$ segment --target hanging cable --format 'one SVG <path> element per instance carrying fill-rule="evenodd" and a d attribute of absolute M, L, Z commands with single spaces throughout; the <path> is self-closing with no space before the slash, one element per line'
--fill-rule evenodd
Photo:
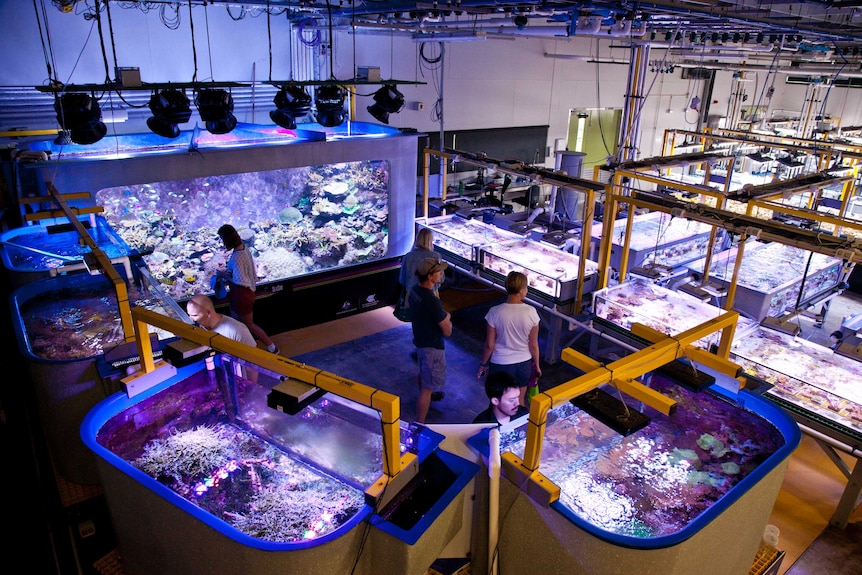
<path fill-rule="evenodd" d="M 100 41 L 100 45 L 105 69 L 105 84 L 110 83 L 110 77 L 109 66 L 105 46 L 105 42 L 100 15 L 99 2 L 98 0 L 96 1 L 94 9 Z"/>
<path fill-rule="evenodd" d="M 334 51 L 333 34 L 332 9 L 330 0 L 326 0 L 328 19 L 327 25 L 328 31 L 329 53 L 330 77 L 331 79 L 335 79 L 334 72 L 334 64 L 333 55 Z"/>
<path fill-rule="evenodd" d="M 44 1 L 43 0 L 41 19 L 36 0 L 32 0 L 37 23 L 39 30 L 40 39 L 48 75 L 49 84 L 57 84 L 60 82 L 54 78 L 53 72 L 56 66 L 54 62 L 53 53 L 50 36 L 47 29 L 47 16 L 45 13 Z M 45 22 L 45 29 L 43 32 L 42 23 L 43 19 Z"/>
<path fill-rule="evenodd" d="M 197 62 L 196 45 L 195 40 L 193 19 L 192 10 L 192 0 L 188 0 L 189 11 L 190 17 L 190 29 L 192 42 L 192 46 L 194 67 L 194 71 L 193 75 L 192 82 L 197 82 L 198 67 Z"/>
<path fill-rule="evenodd" d="M 159 8 L 159 16 L 160 20 L 165 27 L 171 30 L 174 30 L 178 29 L 181 23 L 180 10 L 180 4 L 171 5 L 165 4 L 161 4 Z M 169 19 L 167 13 L 170 9 L 174 9 L 174 16 Z"/>
<path fill-rule="evenodd" d="M 118 66 L 118 61 L 112 23 L 112 19 L 110 9 L 110 5 L 109 0 L 105 0 L 106 13 L 108 20 L 108 25 L 109 35 L 111 42 L 111 46 L 115 71 Z"/>
<path fill-rule="evenodd" d="M 211 49 L 211 38 L 209 28 L 208 15 L 208 11 L 205 3 L 204 7 L 205 23 L 208 56 L 209 62 L 210 73 L 209 80 L 214 82 L 213 65 L 213 61 Z"/>
<path fill-rule="evenodd" d="M 272 80 L 272 67 L 273 63 L 272 48 L 271 19 L 270 8 L 270 0 L 267 0 L 267 18 L 266 16 L 267 24 L 268 52 L 269 60 L 269 73 L 268 77 L 271 82 Z"/>

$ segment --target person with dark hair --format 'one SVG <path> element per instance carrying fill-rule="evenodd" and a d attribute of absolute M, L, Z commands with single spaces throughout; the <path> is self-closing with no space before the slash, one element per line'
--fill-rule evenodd
<path fill-rule="evenodd" d="M 485 383 L 485 391 L 489 401 L 489 406 L 474 418 L 473 423 L 494 423 L 501 425 L 508 423 L 512 420 L 529 413 L 528 409 L 519 403 L 520 395 L 519 384 L 510 373 L 499 371 L 487 376 Z"/>
<path fill-rule="evenodd" d="M 263 342 L 268 352 L 279 354 L 279 349 L 262 328 L 254 322 L 253 311 L 257 278 L 255 262 L 250 250 L 245 246 L 237 230 L 231 224 L 225 224 L 220 227 L 217 232 L 223 243 L 226 250 L 233 250 L 227 262 L 227 270 L 219 273 L 229 281 L 229 303 L 230 315 L 245 324 L 253 336 Z"/>
<path fill-rule="evenodd" d="M 835 350 L 839 348 L 843 342 L 844 335 L 842 331 L 837 330 L 830 333 L 830 340 L 831 342 L 830 349 Z"/>
<path fill-rule="evenodd" d="M 444 338 L 451 336 L 453 327 L 450 314 L 445 310 L 440 299 L 433 291 L 434 285 L 442 279 L 443 272 L 449 265 L 444 261 L 439 261 L 434 258 L 426 258 L 420 262 L 417 271 L 419 282 L 411 291 L 409 295 L 413 341 L 417 349 L 419 372 L 418 382 L 420 387 L 416 410 L 416 422 L 424 424 L 431 401 L 443 399 L 444 395 L 442 390 L 446 380 L 446 368 Z"/>
<path fill-rule="evenodd" d="M 506 276 L 505 287 L 507 294 L 506 301 L 490 308 L 485 317 L 487 322 L 486 339 L 477 378 L 503 371 L 513 376 L 521 390 L 520 405 L 526 405 L 526 392 L 528 383 L 534 373 L 536 378 L 542 375 L 540 363 L 538 337 L 540 318 L 535 308 L 523 302 L 528 292 L 528 277 L 519 271 L 512 271 Z"/>

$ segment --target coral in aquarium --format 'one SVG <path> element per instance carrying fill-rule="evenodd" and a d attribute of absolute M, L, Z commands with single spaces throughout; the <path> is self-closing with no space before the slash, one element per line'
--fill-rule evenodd
<path fill-rule="evenodd" d="M 200 426 L 184 431 L 177 431 L 143 445 L 143 454 L 131 463 L 192 502 L 252 537 L 275 542 L 292 542 L 317 538 L 335 529 L 358 512 L 364 506 L 364 494 L 359 490 L 341 483 L 293 459 L 250 433 L 230 425 L 220 423 L 213 426 Z"/>
<path fill-rule="evenodd" d="M 227 175 L 101 189 L 95 197 L 105 209 L 104 216 L 125 242 L 142 253 L 149 268 L 167 294 L 179 302 L 197 293 L 210 293 L 210 277 L 225 267 L 228 255 L 215 231 L 224 223 L 234 225 L 258 261 L 258 283 L 265 284 L 304 274 L 377 259 L 386 256 L 388 245 L 389 198 L 389 166 L 387 161 L 364 161 Z"/>
<path fill-rule="evenodd" d="M 652 421 L 643 429 L 624 437 L 567 402 L 549 412 L 539 471 L 561 488 L 560 502 L 581 518 L 604 530 L 622 535 L 647 538 L 673 534 L 684 528 L 719 500 L 783 444 L 782 437 L 771 423 L 708 392 L 693 393 L 654 372 L 649 383 L 650 387 L 678 402 L 678 409 L 668 417 L 646 406 L 639 407 Z M 527 439 L 522 429 L 501 437 L 501 448 L 521 456 Z"/>
<path fill-rule="evenodd" d="M 54 360 L 82 359 L 96 356 L 125 341 L 115 292 L 110 282 L 104 281 L 85 286 L 73 287 L 43 293 L 20 304 L 20 311 L 31 353 L 37 357 Z M 148 290 L 133 285 L 127 290 L 132 307 L 141 307 L 176 318 L 176 313 L 171 309 L 166 309 L 158 299 Z M 174 336 L 163 329 L 150 328 L 161 340 Z"/>
<path fill-rule="evenodd" d="M 228 427 L 197 427 L 188 431 L 172 433 L 165 438 L 156 440 L 145 446 L 143 455 L 133 463 L 137 468 L 157 478 L 168 478 L 179 483 L 189 476 L 197 476 L 226 464 L 234 450 L 242 447 L 230 445 L 235 435 Z"/>

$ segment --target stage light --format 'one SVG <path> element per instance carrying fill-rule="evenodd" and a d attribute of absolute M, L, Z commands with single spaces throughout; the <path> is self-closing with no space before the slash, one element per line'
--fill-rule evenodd
<path fill-rule="evenodd" d="M 99 104 L 92 96 L 82 93 L 66 93 L 61 95 L 59 99 L 55 99 L 54 105 L 58 121 L 61 127 L 68 132 L 72 142 L 85 145 L 95 143 L 103 138 L 108 130 L 101 120 L 101 110 Z"/>
<path fill-rule="evenodd" d="M 344 109 L 344 104 L 346 96 L 346 92 L 343 87 L 336 85 L 324 85 L 317 88 L 315 94 L 315 105 L 316 109 L 315 118 L 316 122 L 322 126 L 327 127 L 334 127 L 340 125 L 347 117 L 347 113 Z"/>
<path fill-rule="evenodd" d="M 172 139 L 177 137 L 180 132 L 178 124 L 189 122 L 191 115 L 190 101 L 184 93 L 175 89 L 164 89 L 159 92 L 154 92 L 148 104 L 153 116 L 146 121 L 147 125 L 151 131 L 163 137 Z"/>
<path fill-rule="evenodd" d="M 306 116 L 311 110 L 312 99 L 302 86 L 295 84 L 284 86 L 274 97 L 273 102 L 276 105 L 277 109 L 270 112 L 271 119 L 278 125 L 287 129 L 296 129 L 296 119 Z"/>
<path fill-rule="evenodd" d="M 373 96 L 375 103 L 367 107 L 368 112 L 379 121 L 385 124 L 389 124 L 389 114 L 400 112 L 404 106 L 405 102 L 403 95 L 397 90 L 396 85 L 383 85 Z"/>
<path fill-rule="evenodd" d="M 202 119 L 205 123 L 207 131 L 214 134 L 223 134 L 228 133 L 236 127 L 237 121 L 233 114 L 234 104 L 230 93 L 222 89 L 204 89 L 197 92 L 195 102 Z"/>

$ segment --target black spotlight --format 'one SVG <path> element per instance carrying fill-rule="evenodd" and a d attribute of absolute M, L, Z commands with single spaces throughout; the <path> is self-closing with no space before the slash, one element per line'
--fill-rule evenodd
<path fill-rule="evenodd" d="M 102 139 L 107 132 L 107 128 L 101 120 L 101 111 L 98 103 L 91 95 L 80 93 L 67 93 L 61 95 L 59 99 L 55 99 L 54 105 L 58 121 L 62 128 L 68 131 L 72 142 L 85 145 L 94 143 Z"/>
<path fill-rule="evenodd" d="M 521 14 L 516 14 L 513 18 L 513 22 L 518 29 L 524 29 L 528 24 L 528 16 Z"/>
<path fill-rule="evenodd" d="M 376 103 L 367 107 L 368 112 L 379 121 L 385 124 L 389 124 L 389 114 L 400 112 L 405 103 L 404 97 L 397 89 L 395 85 L 384 85 L 375 93 L 373 98 Z"/>
<path fill-rule="evenodd" d="M 276 105 L 277 109 L 270 112 L 271 119 L 278 125 L 287 129 L 296 129 L 296 119 L 307 115 L 311 111 L 312 98 L 300 85 L 292 84 L 284 87 L 274 96 L 273 103 Z"/>
<path fill-rule="evenodd" d="M 156 134 L 166 138 L 176 138 L 180 132 L 178 124 L 189 122 L 191 114 L 190 101 L 184 93 L 175 89 L 164 89 L 157 93 L 154 92 L 148 104 L 149 108 L 154 116 L 147 119 L 146 123 L 150 130 Z"/>
<path fill-rule="evenodd" d="M 237 121 L 233 114 L 234 104 L 230 93 L 222 89 L 203 89 L 197 93 L 195 102 L 202 120 L 205 122 L 207 131 L 214 134 L 223 134 L 228 133 L 236 127 Z"/>
<path fill-rule="evenodd" d="M 334 127 L 343 123 L 347 116 L 347 112 L 343 109 L 346 96 L 346 91 L 343 87 L 336 85 L 324 85 L 317 88 L 315 94 L 315 105 L 316 109 L 315 120 L 321 125 L 325 127 Z"/>

